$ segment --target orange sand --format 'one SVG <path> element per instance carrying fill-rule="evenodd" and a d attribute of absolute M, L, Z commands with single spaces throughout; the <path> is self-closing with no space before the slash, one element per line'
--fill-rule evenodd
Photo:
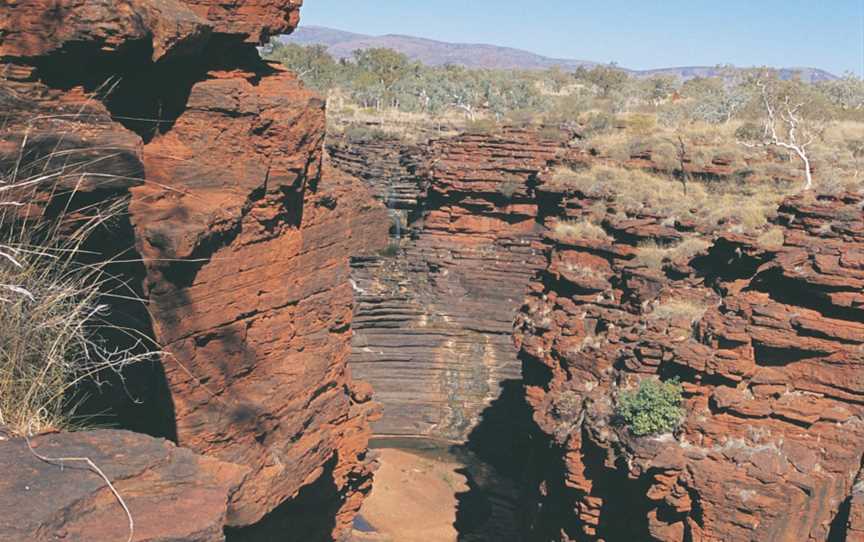
<path fill-rule="evenodd" d="M 463 466 L 454 462 L 439 461 L 396 449 L 379 449 L 381 466 L 375 475 L 373 491 L 364 503 L 361 515 L 378 532 L 374 534 L 356 533 L 355 540 L 406 542 L 453 542 L 457 540 L 457 532 L 453 525 L 456 518 L 457 501 L 456 494 L 468 490 L 465 477 L 455 471 Z"/>

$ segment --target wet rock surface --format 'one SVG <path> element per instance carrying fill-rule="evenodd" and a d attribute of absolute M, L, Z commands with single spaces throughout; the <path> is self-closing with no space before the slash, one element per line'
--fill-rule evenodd
<path fill-rule="evenodd" d="M 482 412 L 500 395 L 503 383 L 520 379 L 520 366 L 511 340 L 512 320 L 530 278 L 542 264 L 538 243 L 537 208 L 532 192 L 533 177 L 558 153 L 559 143 L 540 140 L 535 132 L 513 129 L 502 135 L 468 135 L 432 142 L 420 150 L 420 158 L 402 159 L 401 164 L 410 163 L 420 178 L 411 182 L 422 187 L 414 220 L 403 229 L 399 250 L 386 256 L 355 259 L 351 267 L 358 298 L 351 365 L 356 376 L 371 382 L 384 409 L 384 417 L 375 424 L 375 434 L 429 436 L 464 442 L 480 421 Z M 362 177 L 379 193 L 386 193 L 390 186 L 404 186 L 405 170 L 391 168 L 393 154 L 410 155 L 408 150 L 398 152 L 373 146 L 359 146 L 367 163 L 377 164 Z M 355 164 L 345 157 L 345 148 L 338 148 L 340 166 L 357 172 Z M 396 198 L 397 205 L 413 206 L 413 197 Z"/>
<path fill-rule="evenodd" d="M 339 137 L 330 136 L 326 146 L 330 159 L 336 168 L 364 181 L 372 191 L 375 198 L 382 202 L 390 209 L 399 212 L 405 228 L 420 209 L 423 201 L 426 197 L 426 179 L 421 175 L 419 170 L 423 165 L 425 153 L 421 145 L 407 144 L 396 138 L 379 141 L 357 141 L 343 135 Z"/>

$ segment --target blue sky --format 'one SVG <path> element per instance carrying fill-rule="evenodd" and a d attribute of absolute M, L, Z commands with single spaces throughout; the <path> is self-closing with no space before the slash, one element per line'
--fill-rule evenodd
<path fill-rule="evenodd" d="M 460 0 L 306 0 L 301 14 L 302 24 L 325 26 L 372 35 L 395 33 L 459 42 L 489 43 L 520 48 L 548 56 L 608 62 L 615 61 L 628 68 L 645 69 L 658 67 L 731 63 L 738 65 L 809 66 L 822 68 L 840 74 L 848 70 L 862 76 L 864 58 L 864 0 Z"/>

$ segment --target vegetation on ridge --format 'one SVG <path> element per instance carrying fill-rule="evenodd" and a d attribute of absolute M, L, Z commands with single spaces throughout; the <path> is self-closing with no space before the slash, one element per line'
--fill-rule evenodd
<path fill-rule="evenodd" d="M 663 381 L 647 378 L 641 380 L 637 390 L 623 392 L 619 395 L 616 409 L 616 413 L 635 436 L 645 436 L 670 432 L 677 428 L 683 421 L 685 412 L 682 406 L 683 401 L 681 384 L 676 380 Z"/>
<path fill-rule="evenodd" d="M 369 49 L 355 52 L 354 59 L 334 60 L 324 46 L 284 44 L 275 40 L 263 51 L 266 58 L 281 62 L 299 74 L 308 85 L 329 96 L 330 132 L 361 125 L 374 138 L 384 131 L 413 139 L 426 130 L 466 130 L 473 133 L 491 133 L 506 125 L 567 126 L 578 137 L 574 143 L 595 156 L 623 163 L 640 156 L 664 171 L 674 172 L 678 182 L 688 185 L 690 171 L 727 169 L 742 183 L 785 182 L 792 186 L 819 184 L 820 191 L 837 191 L 859 186 L 864 179 L 864 82 L 850 74 L 837 80 L 808 84 L 795 79 L 782 81 L 778 71 L 762 68 L 748 70 L 719 67 L 720 76 L 682 81 L 670 76 L 634 77 L 613 65 L 565 71 L 559 68 L 537 71 L 471 69 L 459 66 L 424 66 L 391 49 Z M 794 142 L 790 138 L 790 115 L 795 118 Z"/>

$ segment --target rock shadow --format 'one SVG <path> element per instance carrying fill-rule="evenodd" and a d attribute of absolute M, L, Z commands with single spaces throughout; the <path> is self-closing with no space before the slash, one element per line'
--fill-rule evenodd
<path fill-rule="evenodd" d="M 295 498 L 288 500 L 257 523 L 249 527 L 225 529 L 225 542 L 329 542 L 333 540 L 332 533 L 336 526 L 336 517 L 342 502 L 342 494 L 334 480 L 334 470 L 338 462 L 338 458 L 336 454 L 325 464 L 321 476 L 314 482 L 302 488 Z"/>
<path fill-rule="evenodd" d="M 102 287 L 106 295 L 101 301 L 108 305 L 104 318 L 108 325 L 99 325 L 96 338 L 110 351 L 125 351 L 132 355 L 145 354 L 159 350 L 142 288 L 146 271 L 141 256 L 135 248 L 134 231 L 127 212 L 122 212 L 95 231 L 87 240 L 81 251 L 82 263 L 89 264 L 107 260 Z M 154 359 L 126 366 L 121 372 L 105 371 L 94 381 L 88 380 L 70 393 L 69 403 L 76 406 L 74 416 L 86 426 L 115 427 L 177 441 L 173 400 L 161 362 Z M 45 212 L 50 216 L 67 209 L 99 209 L 98 203 L 108 201 L 119 196 L 96 192 L 56 198 Z"/>
<path fill-rule="evenodd" d="M 466 444 L 452 447 L 451 452 L 462 460 L 465 467 L 457 471 L 466 477 L 469 490 L 457 494 L 457 511 L 455 524 L 459 542 L 503 542 L 524 540 L 524 526 L 527 519 L 525 503 L 531 499 L 524 473 L 530 452 L 531 412 L 525 400 L 522 380 L 505 380 L 501 386 L 501 394 L 482 412 L 480 422 L 470 434 Z"/>

